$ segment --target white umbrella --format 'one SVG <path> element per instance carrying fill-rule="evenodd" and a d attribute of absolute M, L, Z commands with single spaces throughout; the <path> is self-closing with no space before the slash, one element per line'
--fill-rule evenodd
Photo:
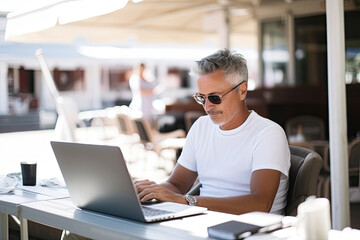
<path fill-rule="evenodd" d="M 36 5 L 31 9 L 16 11 L 8 14 L 8 19 L 6 33 L 6 38 L 12 39 L 24 35 L 45 30 L 53 27 L 59 25 L 59 26 L 83 20 L 95 16 L 106 14 L 122 8 L 127 4 L 127 0 L 121 0 L 117 1 L 109 0 L 98 1 L 92 0 L 83 1 L 61 0 L 54 0 L 44 4 Z"/>
<path fill-rule="evenodd" d="M 110 0 L 100 1 L 90 0 L 59 0 L 45 6 L 27 11 L 15 12 L 8 14 L 8 22 L 5 37 L 7 41 L 30 42 L 51 42 L 56 43 L 73 42 L 84 37 L 88 42 L 114 43 L 119 44 L 140 43 L 185 44 L 202 44 L 214 46 L 227 47 L 230 41 L 232 46 L 238 45 L 256 47 L 256 22 L 250 13 L 251 4 L 252 0 L 223 1 L 213 0 L 201 0 L 197 1 L 183 0 L 163 0 L 147 0 L 136 3 L 125 0 L 120 1 Z"/>

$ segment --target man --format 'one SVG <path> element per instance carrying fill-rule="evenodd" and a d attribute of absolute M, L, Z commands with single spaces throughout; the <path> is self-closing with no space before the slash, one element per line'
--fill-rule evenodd
<path fill-rule="evenodd" d="M 197 81 L 198 92 L 194 96 L 195 100 L 202 105 L 208 116 L 201 117 L 194 123 L 188 134 L 184 148 L 172 173 L 168 180 L 160 185 L 152 181 L 144 180 L 135 182 L 139 197 L 142 202 L 154 199 L 206 207 L 210 210 L 238 214 L 254 211 L 262 211 L 282 214 L 285 207 L 288 184 L 288 176 L 290 165 L 290 156 L 288 144 L 285 133 L 279 125 L 258 115 L 256 112 L 248 110 L 246 103 L 248 73 L 246 61 L 241 55 L 225 49 L 217 52 L 196 62 L 191 74 Z M 197 178 L 202 185 L 199 196 L 189 196 L 185 195 Z"/>

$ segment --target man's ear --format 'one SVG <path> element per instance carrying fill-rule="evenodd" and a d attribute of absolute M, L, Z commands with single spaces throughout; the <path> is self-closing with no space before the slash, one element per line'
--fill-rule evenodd
<path fill-rule="evenodd" d="M 247 82 L 242 83 L 239 87 L 239 90 L 240 98 L 242 101 L 246 98 L 247 92 L 247 86 L 248 88 Z"/>

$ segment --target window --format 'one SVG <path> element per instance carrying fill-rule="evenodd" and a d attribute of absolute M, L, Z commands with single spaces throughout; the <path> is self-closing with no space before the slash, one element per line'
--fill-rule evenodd
<path fill-rule="evenodd" d="M 60 70 L 56 68 L 55 68 L 53 72 L 53 75 L 56 87 L 57 87 L 58 91 L 85 91 L 84 70 L 80 69 L 72 70 Z"/>
<path fill-rule="evenodd" d="M 113 69 L 109 69 L 109 90 L 112 91 L 117 91 L 130 90 L 129 84 L 129 80 L 131 76 L 132 70 L 133 69 L 115 68 L 111 68 Z"/>
<path fill-rule="evenodd" d="M 295 69 L 296 73 L 295 80 L 295 85 L 321 85 L 327 83 L 327 56 L 326 15 L 319 15 L 315 16 L 295 18 Z"/>
<path fill-rule="evenodd" d="M 285 28 L 285 23 L 280 20 L 275 20 L 262 23 L 262 46 L 263 50 L 262 54 L 263 78 L 263 85 L 266 87 L 273 87 L 273 86 L 286 84 L 286 80 L 287 64 L 289 56 L 288 51 Z"/>
<path fill-rule="evenodd" d="M 360 84 L 360 30 L 358 24 L 360 21 L 360 11 L 350 11 L 345 13 L 345 41 L 346 53 L 345 51 L 346 59 L 346 75 L 345 79 L 347 84 Z"/>
<path fill-rule="evenodd" d="M 326 85 L 328 77 L 327 62 L 327 43 L 326 14 L 317 15 L 302 17 L 295 17 L 294 22 L 295 48 L 295 86 L 307 85 L 308 86 L 315 86 Z M 272 87 L 282 85 L 289 85 L 286 74 L 288 66 L 289 55 L 287 49 L 286 30 L 285 22 L 280 20 L 262 22 L 262 41 L 263 85 L 266 87 Z M 345 80 L 347 84 L 360 84 L 360 28 L 357 27 L 360 20 L 360 11 L 346 11 L 344 15 L 345 25 L 345 39 L 346 71 Z"/>

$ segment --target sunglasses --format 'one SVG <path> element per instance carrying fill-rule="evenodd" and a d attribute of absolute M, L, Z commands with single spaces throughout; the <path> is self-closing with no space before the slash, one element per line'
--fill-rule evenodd
<path fill-rule="evenodd" d="M 244 81 L 242 81 L 242 82 L 238 84 L 228 91 L 221 95 L 215 94 L 211 94 L 207 96 L 208 99 L 211 103 L 216 104 L 221 104 L 222 100 L 221 99 L 226 95 L 240 86 Z M 206 96 L 202 94 L 198 93 L 197 93 L 193 95 L 193 97 L 198 104 L 204 105 L 206 101 Z"/>

